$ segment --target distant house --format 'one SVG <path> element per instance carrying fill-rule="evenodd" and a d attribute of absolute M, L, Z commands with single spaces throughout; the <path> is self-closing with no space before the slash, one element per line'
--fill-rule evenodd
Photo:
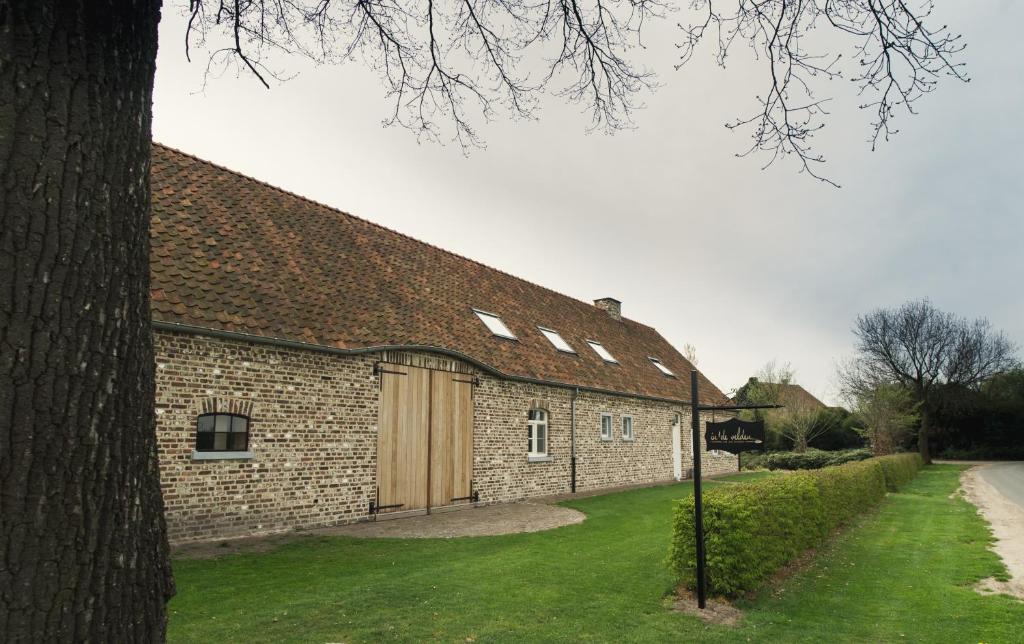
<path fill-rule="evenodd" d="M 680 479 L 690 472 L 688 361 L 654 329 L 623 317 L 619 300 L 580 301 L 164 146 L 154 145 L 152 162 L 151 295 L 157 369 L 156 398 L 161 473 L 170 539 L 175 542 L 258 534 L 556 494 Z M 735 457 L 711 453 L 705 472 L 735 470 Z M 702 403 L 726 402 L 720 390 L 701 375 Z"/>
<path fill-rule="evenodd" d="M 750 377 L 748 382 L 737 390 L 732 400 L 738 404 L 748 404 L 754 402 L 765 402 L 761 400 L 754 400 L 750 393 L 751 388 L 760 384 L 771 389 L 771 396 L 778 398 L 775 402 L 797 406 L 812 410 L 829 408 L 829 407 L 797 383 L 759 383 L 757 377 Z"/>

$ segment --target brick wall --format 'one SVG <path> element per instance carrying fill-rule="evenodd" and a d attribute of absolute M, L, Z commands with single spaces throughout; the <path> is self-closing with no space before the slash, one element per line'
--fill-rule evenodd
<path fill-rule="evenodd" d="M 371 357 L 343 357 L 177 333 L 155 333 L 157 427 L 166 514 L 171 542 L 275 532 L 294 528 L 333 525 L 363 514 L 374 490 L 378 388 Z M 252 460 L 193 461 L 197 416 L 209 399 L 217 399 L 220 409 L 241 400 L 251 405 L 250 449 L 255 456 Z"/>
<path fill-rule="evenodd" d="M 162 331 L 155 333 L 157 368 L 157 425 L 166 512 L 171 542 L 229 537 L 332 525 L 363 519 L 375 491 L 378 383 L 372 367 L 381 355 L 344 356 Z M 570 429 L 572 390 L 501 380 L 445 358 L 388 354 L 387 359 L 477 374 L 480 382 L 474 393 L 474 484 L 484 502 L 503 502 L 570 491 Z M 604 488 L 667 481 L 673 478 L 671 427 L 676 414 L 680 414 L 684 477 L 691 472 L 689 411 L 680 405 L 580 391 L 577 401 L 577 490 L 581 492 Z M 247 411 L 251 417 L 250 440 L 251 460 L 193 460 L 197 414 L 214 409 Z M 549 411 L 548 461 L 530 463 L 526 457 L 526 413 L 535 406 Z M 704 475 L 736 470 L 735 456 L 705 453 Z M 614 422 L 611 441 L 600 440 L 600 414 L 611 413 Z M 621 418 L 633 416 L 634 441 L 623 440 Z"/>

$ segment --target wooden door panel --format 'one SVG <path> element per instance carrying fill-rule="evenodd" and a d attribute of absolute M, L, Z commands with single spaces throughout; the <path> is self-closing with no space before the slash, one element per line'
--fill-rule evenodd
<path fill-rule="evenodd" d="M 402 365 L 383 365 L 379 417 L 378 450 L 378 481 L 380 513 L 397 513 L 469 502 L 465 499 L 470 496 L 473 465 L 473 385 L 469 376 Z"/>
<path fill-rule="evenodd" d="M 387 365 L 382 377 L 378 435 L 378 476 L 380 506 L 400 505 L 400 507 L 386 509 L 382 512 L 400 512 L 427 508 L 427 494 L 430 376 L 429 370 L 399 365 Z"/>
<path fill-rule="evenodd" d="M 473 385 L 464 375 L 460 378 L 457 373 L 453 381 L 452 424 L 453 428 L 452 457 L 453 498 L 463 498 L 471 495 L 471 482 L 473 475 Z"/>
<path fill-rule="evenodd" d="M 472 474 L 472 426 L 473 420 L 472 383 L 466 375 L 444 372 L 434 372 L 431 390 L 430 507 L 438 507 L 468 502 L 465 497 L 469 497 Z"/>
<path fill-rule="evenodd" d="M 451 404 L 453 389 L 450 374 L 443 372 L 433 373 L 431 409 L 430 486 L 430 506 L 434 507 L 450 505 L 453 496 L 451 461 L 450 455 L 453 430 L 451 419 Z"/>

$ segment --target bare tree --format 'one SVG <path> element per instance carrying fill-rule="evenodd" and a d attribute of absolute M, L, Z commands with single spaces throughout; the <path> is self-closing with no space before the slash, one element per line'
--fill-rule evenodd
<path fill-rule="evenodd" d="M 963 317 L 937 309 L 926 299 L 906 303 L 895 309 L 879 309 L 857 318 L 854 333 L 857 338 L 856 357 L 841 369 L 840 376 L 845 391 L 856 396 L 866 395 L 882 383 L 896 383 L 907 388 L 919 406 L 920 426 L 918 433 L 918 448 L 925 462 L 930 462 L 929 439 L 932 412 L 937 404 L 936 393 L 943 384 L 976 387 L 991 376 L 1010 370 L 1019 364 L 1015 354 L 1016 348 L 1002 332 L 994 331 L 988 321 L 982 318 L 971 321 Z"/>
<path fill-rule="evenodd" d="M 828 432 L 832 426 L 822 418 L 820 407 L 809 403 L 803 396 L 795 395 L 792 389 L 783 389 L 778 404 L 784 405 L 781 409 L 769 411 L 767 415 L 771 421 L 774 430 L 793 442 L 793 451 L 800 453 L 805 452 L 808 448 L 810 441 Z"/>
<path fill-rule="evenodd" d="M 865 427 L 856 429 L 869 442 L 875 455 L 884 455 L 894 453 L 901 448 L 919 420 L 916 404 L 910 391 L 902 385 L 882 382 L 877 384 L 871 389 L 857 393 L 854 398 L 855 411 Z"/>
<path fill-rule="evenodd" d="M 695 346 L 689 343 L 685 343 L 683 347 L 683 356 L 695 367 L 697 366 L 698 362 L 697 354 Z"/>
<path fill-rule="evenodd" d="M 810 146 L 814 134 L 824 126 L 830 97 L 822 93 L 822 82 L 848 76 L 864 99 L 860 107 L 872 113 L 870 141 L 872 148 L 896 132 L 891 123 L 899 109 L 914 114 L 916 101 L 933 90 L 942 76 L 968 81 L 963 64 L 956 60 L 965 47 L 960 36 L 950 32 L 946 25 L 932 26 L 933 2 L 926 0 L 912 5 L 904 0 L 740 0 L 728 3 L 717 0 L 693 0 L 693 6 L 704 18 L 684 28 L 685 38 L 680 46 L 680 66 L 691 60 L 698 45 L 711 38 L 717 61 L 722 67 L 738 42 L 750 46 L 765 68 L 764 91 L 757 96 L 759 109 L 726 125 L 731 129 L 751 128 L 752 144 L 741 156 L 759 152 L 768 154 L 766 167 L 782 157 L 792 156 L 799 160 L 802 170 L 817 178 L 836 185 L 815 170 L 825 159 Z M 850 48 L 846 51 L 815 49 L 813 32 L 828 32 L 846 39 Z M 849 52 L 852 64 L 844 65 L 843 56 Z"/>
<path fill-rule="evenodd" d="M 779 364 L 773 359 L 768 362 L 737 391 L 737 397 L 740 402 L 748 404 L 767 405 L 777 405 L 783 403 L 784 391 L 787 386 L 792 383 L 795 373 L 790 363 Z"/>
<path fill-rule="evenodd" d="M 386 123 L 403 125 L 428 138 L 438 138 L 443 123 L 452 124 L 455 138 L 464 145 L 480 145 L 471 112 L 489 120 L 500 107 L 514 116 L 533 117 L 538 93 L 548 90 L 590 107 L 593 127 L 615 129 L 629 126 L 639 92 L 653 87 L 653 74 L 632 61 L 631 50 L 641 45 L 643 26 L 673 8 L 663 0 L 547 0 L 543 1 L 483 0 L 405 3 L 394 0 L 216 0 L 191 0 L 186 45 L 211 38 L 212 65 L 234 64 L 264 82 L 279 76 L 266 61 L 270 53 L 299 53 L 322 63 L 359 57 L 380 73 L 394 106 Z M 765 167 L 786 156 L 796 157 L 803 172 L 833 184 L 815 169 L 825 158 L 811 149 L 811 138 L 826 123 L 828 100 L 824 82 L 847 77 L 857 85 L 865 109 L 873 114 L 869 138 L 872 147 L 896 132 L 891 123 L 900 109 L 913 114 L 917 100 L 934 89 L 942 75 L 967 81 L 960 55 L 965 44 L 944 25 L 932 26 L 932 0 L 910 6 L 905 0 L 694 0 L 689 4 L 699 19 L 682 28 L 678 68 L 690 62 L 702 41 L 712 39 L 715 59 L 722 67 L 737 43 L 748 45 L 765 68 L 764 91 L 756 95 L 758 109 L 727 124 L 730 129 L 750 128 L 753 140 L 745 153 L 766 153 Z M 845 50 L 823 49 L 817 32 L 839 35 L 848 44 Z"/>
<path fill-rule="evenodd" d="M 0 441 L 9 451 L 0 462 L 0 588 L 18 591 L 0 593 L 0 632 L 9 640 L 159 641 L 164 637 L 165 601 L 173 593 L 161 507 L 154 429 L 154 366 L 149 325 L 148 239 L 151 106 L 161 0 L 1 0 L 0 11 L 0 263 Z M 539 93 L 553 92 L 589 108 L 595 128 L 628 127 L 640 93 L 653 85 L 652 73 L 632 61 L 644 25 L 670 8 L 654 0 L 555 0 L 523 3 L 512 0 L 468 0 L 446 3 L 381 0 L 189 0 L 186 52 L 200 39 L 210 45 L 209 65 L 236 65 L 266 84 L 278 76 L 271 53 L 296 54 L 327 63 L 357 58 L 379 71 L 394 106 L 386 122 L 403 125 L 428 138 L 441 138 L 444 123 L 464 146 L 479 144 L 473 113 L 487 120 L 502 109 L 515 116 L 534 117 Z M 718 13 L 719 3 L 697 0 L 696 7 L 708 13 L 702 27 L 687 29 L 683 63 L 706 33 L 716 33 L 720 63 L 733 42 L 744 40 L 768 58 L 760 116 L 739 121 L 755 128 L 754 150 L 796 155 L 808 170 L 815 161 L 807 143 L 824 114 L 821 99 L 802 100 L 813 78 L 834 78 L 834 66 L 806 49 L 803 35 L 819 24 L 848 34 L 862 70 L 858 77 L 878 116 L 874 138 L 888 134 L 894 108 L 909 107 L 944 72 L 961 78 L 958 40 L 930 27 L 930 4 L 914 11 L 898 0 L 741 0 L 735 15 Z M 536 49 L 545 64 L 537 75 L 524 58 Z"/>

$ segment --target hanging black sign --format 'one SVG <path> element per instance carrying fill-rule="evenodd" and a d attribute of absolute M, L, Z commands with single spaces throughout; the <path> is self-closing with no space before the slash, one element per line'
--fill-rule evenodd
<path fill-rule="evenodd" d="M 736 454 L 749 451 L 764 451 L 765 431 L 763 421 L 748 421 L 732 418 L 721 422 L 710 422 L 706 423 L 705 437 L 708 450 L 721 450 Z"/>

